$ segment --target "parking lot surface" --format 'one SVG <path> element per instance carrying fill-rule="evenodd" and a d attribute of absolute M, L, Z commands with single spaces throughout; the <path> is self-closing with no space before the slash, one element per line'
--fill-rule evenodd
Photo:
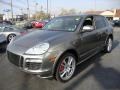
<path fill-rule="evenodd" d="M 108 54 L 104 53 L 100 53 L 88 60 L 84 62 L 78 66 L 77 67 L 74 78 L 67 83 L 61 83 L 55 80 L 42 79 L 32 75 L 24 73 L 10 63 L 9 62 L 6 56 L 5 52 L 0 52 L 0 90 L 120 90 L 120 28 L 115 28 L 114 31 L 114 39 L 113 48 L 112 52 Z"/>

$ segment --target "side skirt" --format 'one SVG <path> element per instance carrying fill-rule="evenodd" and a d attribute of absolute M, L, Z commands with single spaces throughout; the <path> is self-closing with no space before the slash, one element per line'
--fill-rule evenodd
<path fill-rule="evenodd" d="M 78 65 L 89 59 L 98 53 L 103 49 L 100 48 L 96 50 L 97 51 L 92 54 L 86 57 L 85 59 L 81 60 L 79 60 L 81 61 L 76 64 Z"/>

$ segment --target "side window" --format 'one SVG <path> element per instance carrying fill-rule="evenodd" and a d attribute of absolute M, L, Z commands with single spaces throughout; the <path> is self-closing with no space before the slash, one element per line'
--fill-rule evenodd
<path fill-rule="evenodd" d="M 100 16 L 96 16 L 95 21 L 96 29 L 100 29 L 106 27 L 107 25 L 106 26 L 106 22 L 104 18 L 105 17 Z"/>
<path fill-rule="evenodd" d="M 86 18 L 83 23 L 82 28 L 82 29 L 86 27 L 87 25 L 87 27 L 91 27 L 94 28 L 94 17 L 92 16 L 90 16 Z"/>
<path fill-rule="evenodd" d="M 93 16 L 89 16 L 91 17 L 87 17 L 84 22 L 83 24 L 83 28 L 85 26 L 93 26 Z"/>
<path fill-rule="evenodd" d="M 9 27 L 5 27 L 4 30 L 4 32 L 11 31 L 15 30 L 14 29 Z"/>

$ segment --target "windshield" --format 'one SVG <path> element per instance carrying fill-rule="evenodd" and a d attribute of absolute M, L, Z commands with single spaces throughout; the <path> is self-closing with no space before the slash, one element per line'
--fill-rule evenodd
<path fill-rule="evenodd" d="M 68 16 L 64 17 L 59 17 L 52 20 L 43 27 L 43 29 L 48 30 L 56 30 L 69 31 L 75 31 L 75 30 L 80 22 L 80 16 Z"/>

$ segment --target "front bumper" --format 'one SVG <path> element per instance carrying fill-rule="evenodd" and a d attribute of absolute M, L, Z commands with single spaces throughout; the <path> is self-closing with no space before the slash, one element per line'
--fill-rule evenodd
<path fill-rule="evenodd" d="M 46 60 L 43 60 L 44 57 L 45 59 L 44 55 L 18 55 L 11 52 L 7 51 L 7 55 L 10 62 L 21 69 L 22 71 L 32 74 L 39 76 L 37 77 L 46 78 L 51 78 L 53 74 L 52 73 L 53 63 Z"/>

